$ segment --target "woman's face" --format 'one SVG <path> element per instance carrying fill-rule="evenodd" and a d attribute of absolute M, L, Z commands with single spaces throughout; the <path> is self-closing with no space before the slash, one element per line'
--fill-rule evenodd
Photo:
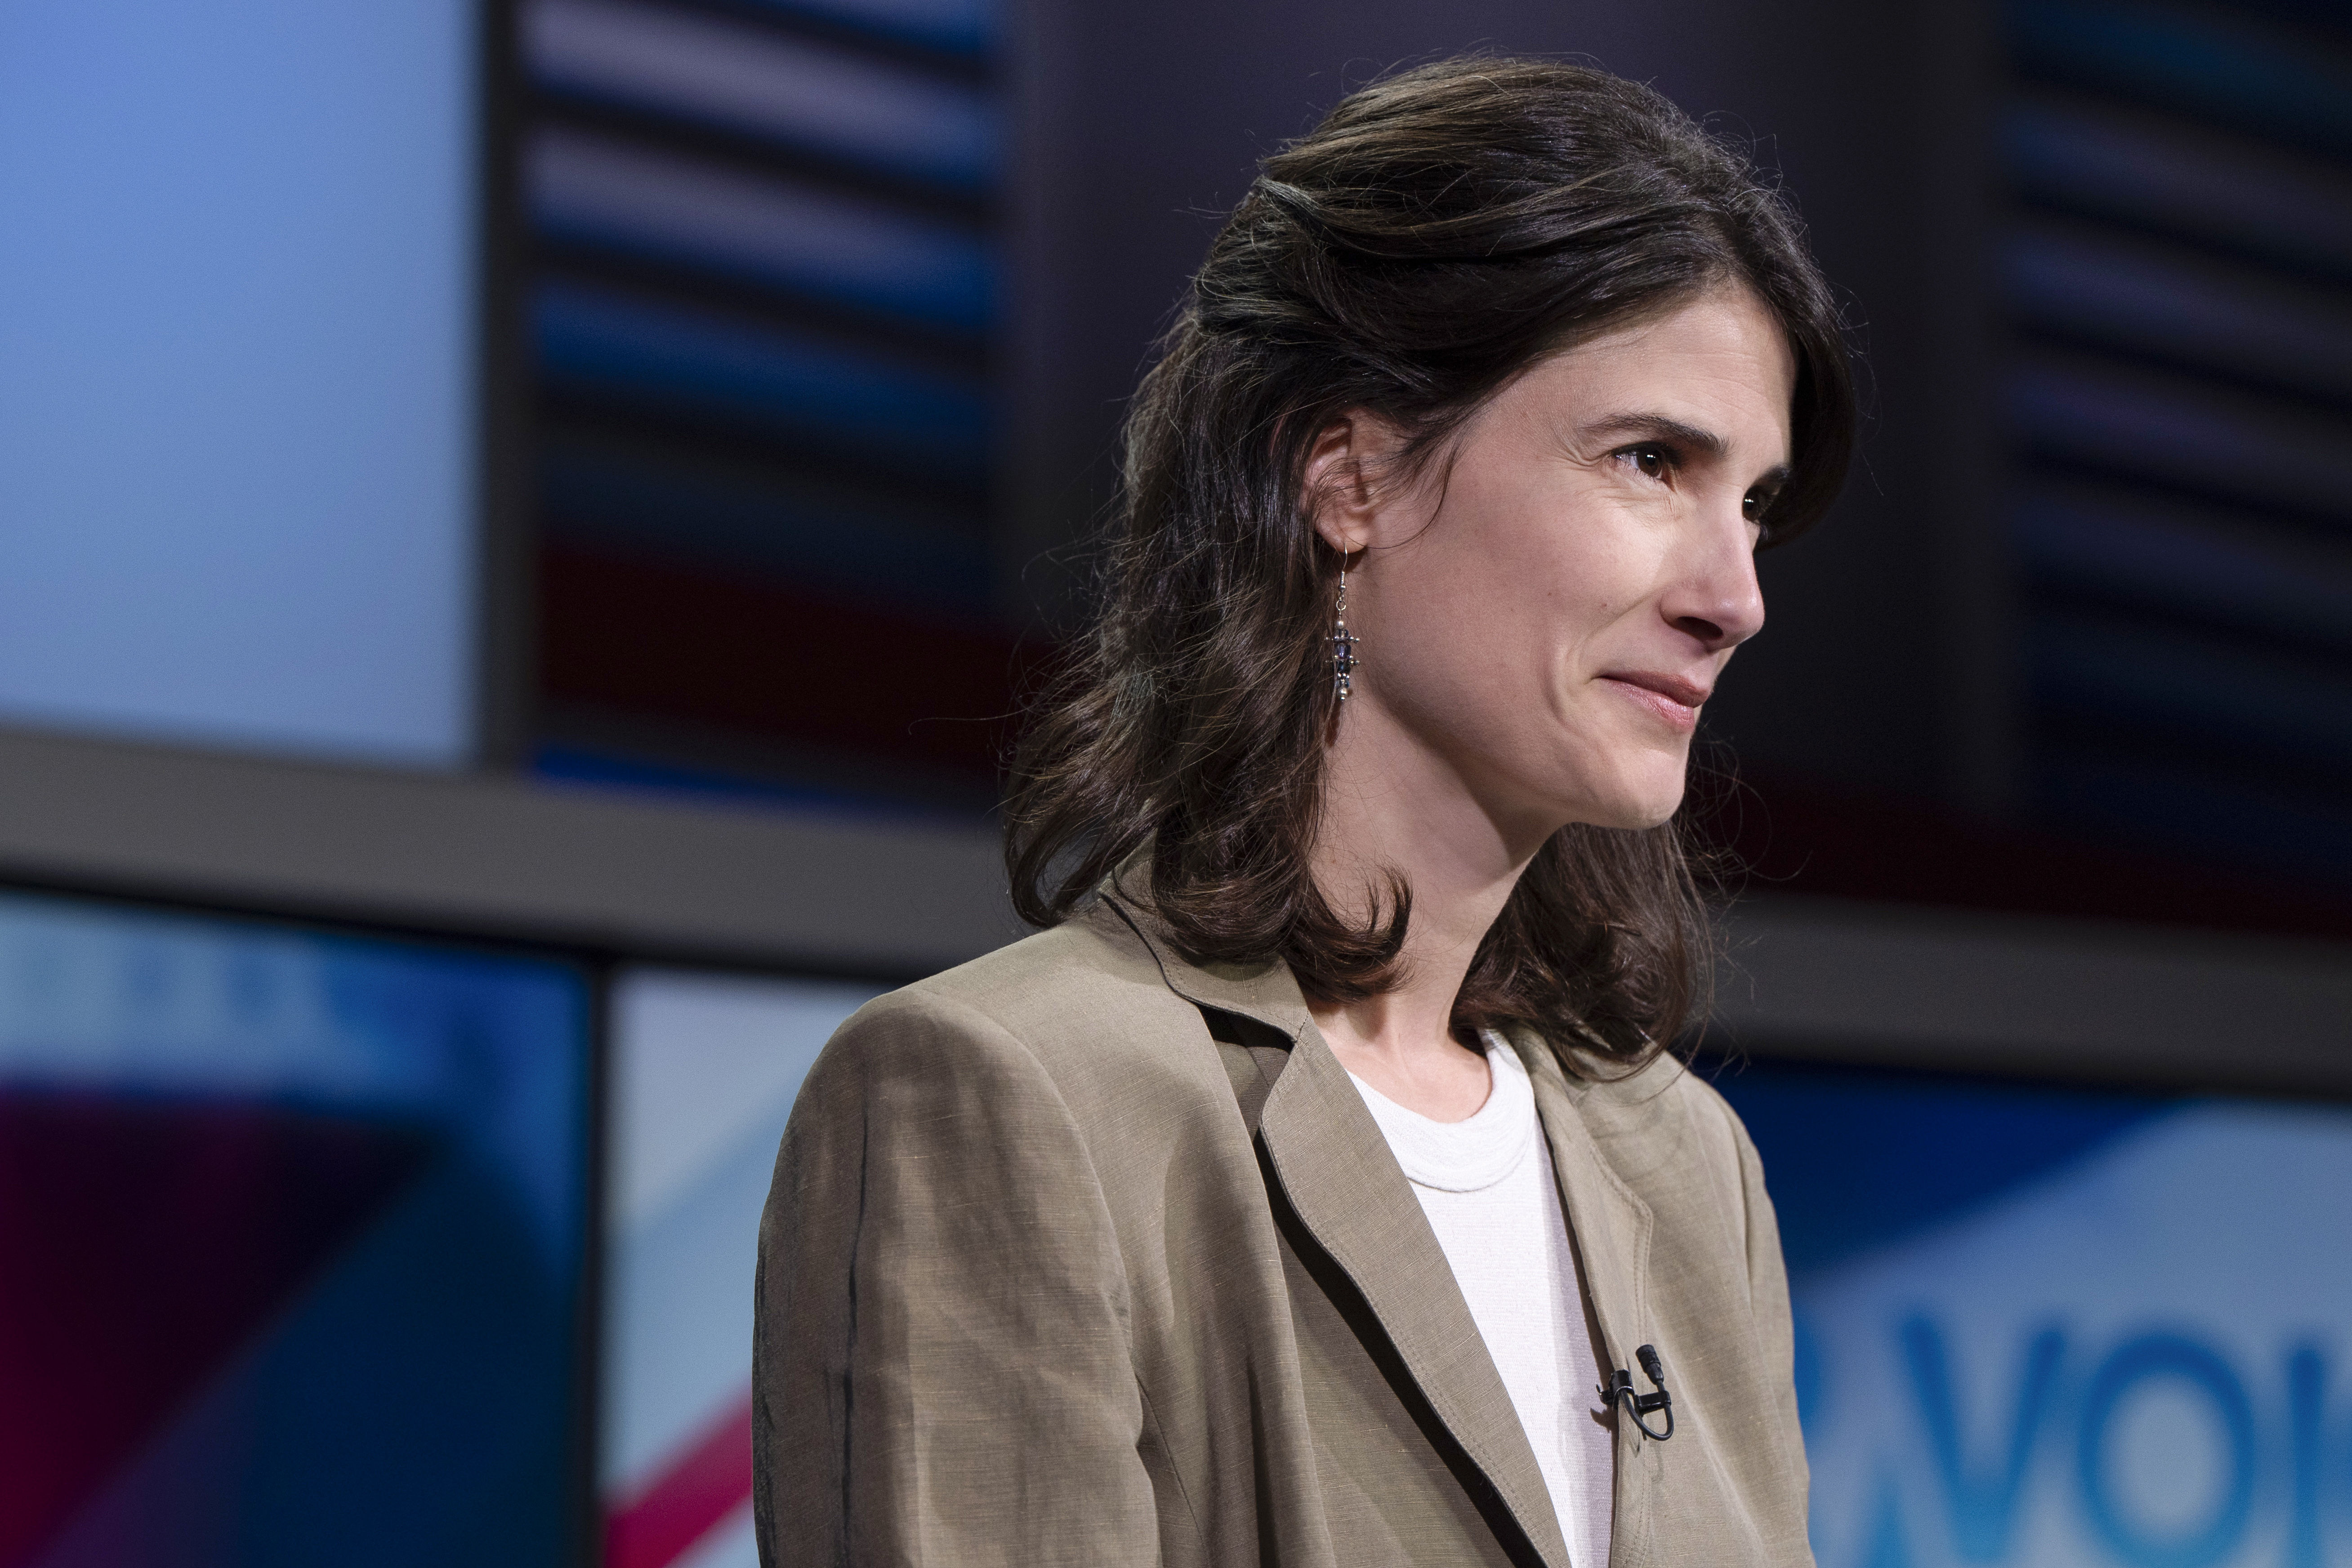
<path fill-rule="evenodd" d="M 1782 331 L 1748 290 L 1725 287 L 1648 322 L 1611 332 L 1543 361 L 1506 388 L 1467 423 L 1450 462 L 1441 455 L 1422 480 L 1390 496 L 1359 482 L 1327 490 L 1318 524 L 1335 545 L 1369 550 L 1348 575 L 1349 628 L 1362 639 L 1361 667 L 1341 717 L 1343 748 L 1371 751 L 1370 769 L 1411 790 L 1465 787 L 1492 817 L 1541 835 L 1570 821 L 1628 829 L 1661 823 L 1679 806 L 1696 716 L 1738 644 L 1760 630 L 1765 613 L 1753 562 L 1759 518 L 1789 465 L 1794 365 Z M 1378 460 L 1384 431 L 1360 417 L 1325 434 L 1310 462 L 1310 479 L 1349 475 L 1349 458 Z"/>

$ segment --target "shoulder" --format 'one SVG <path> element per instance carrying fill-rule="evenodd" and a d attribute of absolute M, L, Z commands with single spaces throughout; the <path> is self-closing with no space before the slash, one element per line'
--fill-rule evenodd
<path fill-rule="evenodd" d="M 964 1009 L 992 1019 L 1022 1038 L 1046 1038 L 1088 1020 L 1169 1004 L 1186 1006 L 1169 988 L 1148 946 L 1108 903 L 1097 903 L 1066 922 L 915 984 L 886 999 L 903 1005 Z"/>
<path fill-rule="evenodd" d="M 1685 1198 L 1740 1205 L 1744 1189 L 1756 1179 L 1754 1149 L 1736 1112 L 1703 1074 L 1677 1057 L 1663 1051 L 1629 1074 L 1585 1079 L 1577 1089 L 1578 1110 L 1596 1144 L 1620 1176 L 1654 1203 Z"/>
<path fill-rule="evenodd" d="M 1702 1072 L 1672 1052 L 1661 1051 L 1630 1071 L 1603 1070 L 1580 1077 L 1575 1091 L 1589 1123 L 1615 1135 L 1636 1136 L 1691 1133 L 1710 1138 L 1744 1140 L 1746 1134 L 1735 1110 Z"/>
<path fill-rule="evenodd" d="M 1066 923 L 869 1002 L 841 1027 L 812 1071 L 812 1083 L 865 1082 L 910 1074 L 968 1084 L 1024 1084 L 1059 1099 L 1080 1116 L 1118 1090 L 1124 1098 L 1149 1084 L 1167 1090 L 1187 1082 L 1222 1085 L 1225 1081 L 1198 1009 L 1171 989 L 1150 949 L 1114 909 L 1099 904 Z"/>
<path fill-rule="evenodd" d="M 1198 1010 L 1170 988 L 1149 946 L 1111 906 L 1100 903 L 1067 922 L 878 998 L 851 1019 L 852 1026 L 912 1019 L 1016 1041 L 1042 1060 L 1055 1063 L 1075 1053 L 1107 1065 L 1141 1048 L 1148 1055 L 1155 1031 L 1198 1022 Z"/>

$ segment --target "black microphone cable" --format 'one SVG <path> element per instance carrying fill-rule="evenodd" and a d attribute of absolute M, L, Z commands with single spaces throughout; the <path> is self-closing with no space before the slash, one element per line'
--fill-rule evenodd
<path fill-rule="evenodd" d="M 1657 1441 L 1666 1441 L 1674 1435 L 1675 1424 L 1671 1396 L 1664 1386 L 1662 1361 L 1654 1345 L 1644 1344 L 1636 1349 L 1636 1360 L 1656 1391 L 1647 1395 L 1636 1393 L 1631 1373 L 1622 1368 L 1612 1371 L 1609 1384 L 1599 1390 L 1604 1407 L 1622 1404 L 1626 1414 L 1643 1436 Z M 1664 1413 L 1664 1431 L 1654 1430 L 1643 1417 L 1659 1410 Z"/>

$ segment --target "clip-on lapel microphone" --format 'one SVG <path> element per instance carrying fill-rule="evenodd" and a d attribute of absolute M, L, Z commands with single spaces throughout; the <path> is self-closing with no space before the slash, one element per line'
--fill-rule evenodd
<path fill-rule="evenodd" d="M 1645 1395 L 1636 1393 L 1630 1371 L 1620 1368 L 1612 1372 L 1609 1384 L 1599 1390 L 1604 1407 L 1622 1404 L 1629 1417 L 1644 1436 L 1662 1442 L 1672 1437 L 1675 1427 L 1671 1397 L 1664 1384 L 1662 1362 L 1654 1345 L 1643 1344 L 1636 1350 L 1636 1360 L 1657 1391 Z M 1666 1416 L 1664 1431 L 1652 1430 L 1643 1416 L 1662 1409 Z"/>

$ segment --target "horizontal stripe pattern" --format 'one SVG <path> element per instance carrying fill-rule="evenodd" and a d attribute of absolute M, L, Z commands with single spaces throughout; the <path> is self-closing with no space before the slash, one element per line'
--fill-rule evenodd
<path fill-rule="evenodd" d="M 987 189 L 996 177 L 1001 131 L 994 98 L 971 82 L 917 72 L 828 40 L 794 37 L 726 17 L 615 0 L 531 0 L 523 14 L 527 54 L 535 81 L 548 89 L 732 130 L 790 148 L 810 148 L 857 164 L 973 191 Z"/>
<path fill-rule="evenodd" d="M 520 186 L 536 245 L 527 309 L 540 401 L 535 475 L 544 583 L 571 584 L 580 575 L 553 562 L 624 558 L 656 570 L 637 580 L 720 593 L 701 612 L 668 601 L 636 617 L 728 628 L 723 641 L 752 662 L 677 659 L 631 644 L 598 655 L 586 680 L 573 601 L 561 593 L 541 605 L 541 696 L 630 716 L 646 737 L 690 714 L 789 752 L 812 741 L 837 747 L 841 727 L 827 711 L 821 737 L 797 727 L 803 706 L 766 694 L 669 690 L 665 681 L 800 681 L 803 673 L 737 622 L 738 601 L 819 606 L 835 629 L 937 624 L 951 642 L 993 614 L 999 588 L 990 516 L 996 444 L 992 350 L 1003 286 L 995 211 L 1003 178 L 1003 109 L 990 57 L 996 16 L 987 0 L 525 0 L 518 38 L 533 107 L 519 147 Z M 875 715 L 858 732 L 892 738 L 935 715 L 931 696 L 912 686 L 868 695 L 919 706 Z M 896 665 L 898 653 L 849 642 L 822 650 L 850 667 Z M 709 737 L 678 731 L 679 756 Z M 593 612 L 625 612 L 625 594 Z"/>
<path fill-rule="evenodd" d="M 2008 516 L 2020 591 L 2026 782 L 2044 821 L 2069 831 L 2303 877 L 2337 877 L 2352 866 L 2352 30 L 2339 18 L 2175 0 L 2062 0 L 2011 5 L 2007 26 L 2018 86 L 2002 117 L 2000 148 L 2013 204 L 1995 259 L 2010 334 L 2001 404 L 2013 457 Z"/>

